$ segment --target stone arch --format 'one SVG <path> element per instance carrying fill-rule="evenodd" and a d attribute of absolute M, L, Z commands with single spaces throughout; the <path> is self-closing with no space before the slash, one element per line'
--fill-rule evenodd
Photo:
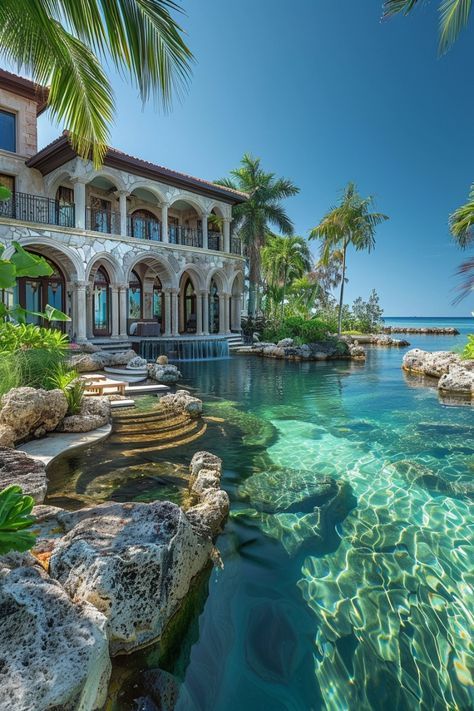
<path fill-rule="evenodd" d="M 69 170 L 64 170 L 57 173 L 47 187 L 47 191 L 48 197 L 52 199 L 56 199 L 56 194 L 59 186 L 66 182 L 72 183 L 74 177 L 73 173 Z"/>
<path fill-rule="evenodd" d="M 174 195 L 169 202 L 169 208 L 172 208 L 176 202 L 181 201 L 186 203 L 193 207 L 199 216 L 200 217 L 205 210 L 205 206 L 201 200 L 197 196 L 193 196 L 183 192 Z"/>
<path fill-rule="evenodd" d="M 48 237 L 29 237 L 21 238 L 17 241 L 25 248 L 31 247 L 33 251 L 49 259 L 58 264 L 64 274 L 66 281 L 83 281 L 85 278 L 84 266 L 78 254 L 69 248 L 50 238 Z M 8 259 L 14 252 L 14 247 L 10 246 L 5 251 L 5 259 Z"/>
<path fill-rule="evenodd" d="M 241 322 L 242 302 L 244 290 L 244 276 L 243 272 L 238 270 L 230 281 L 230 327 L 232 332 L 241 332 Z"/>
<path fill-rule="evenodd" d="M 183 284 L 183 278 L 185 275 L 189 276 L 193 284 L 194 288 L 197 293 L 206 289 L 206 280 L 202 270 L 193 264 L 186 264 L 180 272 L 178 276 L 178 280 L 179 288 L 181 288 Z"/>
<path fill-rule="evenodd" d="M 103 266 L 107 272 L 109 279 L 111 283 L 119 283 L 124 282 L 123 271 L 117 260 L 109 252 L 101 252 L 95 254 L 90 260 L 87 266 L 85 275 L 86 281 L 93 282 L 96 271 L 101 266 Z"/>
<path fill-rule="evenodd" d="M 214 279 L 218 287 L 220 293 L 229 293 L 228 282 L 225 272 L 221 268 L 217 267 L 208 272 L 206 280 L 206 291 L 209 291 L 212 279 Z"/>
<path fill-rule="evenodd" d="M 127 191 L 127 187 L 125 183 L 120 176 L 116 174 L 105 169 L 101 169 L 89 173 L 85 177 L 86 185 L 90 185 L 96 178 L 104 178 L 115 186 L 116 190 L 120 190 Z"/>
<path fill-rule="evenodd" d="M 155 196 L 160 203 L 166 202 L 167 200 L 165 192 L 158 187 L 156 185 L 145 180 L 137 180 L 130 184 L 127 190 L 132 194 L 136 190 L 140 188 L 146 190 Z"/>
<path fill-rule="evenodd" d="M 129 264 L 125 276 L 125 280 L 128 284 L 132 271 L 141 265 L 146 265 L 147 269 L 143 274 L 143 278 L 151 278 L 151 275 L 158 276 L 164 288 L 170 289 L 179 287 L 179 281 L 165 258 L 161 255 L 148 251 L 137 254 Z"/>

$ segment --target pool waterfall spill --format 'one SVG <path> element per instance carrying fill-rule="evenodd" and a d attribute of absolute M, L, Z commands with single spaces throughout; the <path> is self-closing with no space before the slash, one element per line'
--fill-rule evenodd
<path fill-rule="evenodd" d="M 139 355 L 149 361 L 155 361 L 159 355 L 167 355 L 170 361 L 202 361 L 229 358 L 229 345 L 226 338 L 201 338 L 197 337 L 187 338 L 182 337 L 178 339 L 171 339 L 161 338 L 158 340 L 141 340 L 139 343 Z"/>
<path fill-rule="evenodd" d="M 109 498 L 136 495 L 135 501 L 168 496 L 171 490 L 179 502 L 186 464 L 197 449 L 209 449 L 225 459 L 225 486 L 231 497 L 231 519 L 218 543 L 226 567 L 212 573 L 207 600 L 189 639 L 185 634 L 178 646 L 186 652 L 165 661 L 151 651 L 141 668 L 161 666 L 178 678 L 182 688 L 174 711 L 261 711 L 358 711 L 471 709 L 474 705 L 474 450 L 472 409 L 441 407 L 434 391 L 417 387 L 416 379 L 404 381 L 399 369 L 400 352 L 373 352 L 364 367 L 347 364 L 288 364 L 244 357 L 210 364 L 186 364 L 184 375 L 206 395 L 207 430 L 198 439 L 139 461 L 140 476 L 134 478 L 133 429 L 122 430 L 123 440 L 95 447 L 89 460 L 78 458 L 69 470 L 83 473 L 71 485 L 86 481 L 89 495 L 98 496 L 101 464 L 114 471 L 114 483 L 106 489 Z M 142 458 L 150 444 L 141 443 Z M 140 691 L 140 675 L 133 678 Z M 129 711 L 135 706 L 116 706 Z"/>

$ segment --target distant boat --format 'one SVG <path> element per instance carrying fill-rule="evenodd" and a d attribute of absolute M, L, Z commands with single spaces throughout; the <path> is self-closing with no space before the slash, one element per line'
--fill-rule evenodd
<path fill-rule="evenodd" d="M 148 371 L 146 367 L 130 368 L 124 367 L 120 368 L 114 367 L 104 367 L 104 371 L 109 374 L 114 375 L 118 379 L 130 383 L 137 383 L 147 379 L 148 375 Z"/>

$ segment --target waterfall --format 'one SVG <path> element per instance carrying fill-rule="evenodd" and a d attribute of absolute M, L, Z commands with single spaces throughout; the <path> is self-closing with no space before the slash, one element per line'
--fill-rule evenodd
<path fill-rule="evenodd" d="M 167 355 L 170 361 L 187 361 L 221 359 L 229 358 L 229 345 L 227 339 L 223 338 L 191 338 L 167 339 L 161 338 L 158 340 L 140 340 L 139 345 L 139 355 L 149 361 L 154 361 L 160 355 Z"/>

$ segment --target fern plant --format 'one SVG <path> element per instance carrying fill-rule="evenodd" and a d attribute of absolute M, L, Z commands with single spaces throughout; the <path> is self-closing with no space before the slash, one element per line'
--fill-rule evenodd
<path fill-rule="evenodd" d="M 18 552 L 24 552 L 32 548 L 36 540 L 36 536 L 33 532 L 26 530 L 37 520 L 31 514 L 34 503 L 33 497 L 23 494 L 21 487 L 15 485 L 11 485 L 0 492 L 0 555 L 15 551 Z"/>
<path fill-rule="evenodd" d="M 58 363 L 54 371 L 49 377 L 48 383 L 51 388 L 57 388 L 61 390 L 66 397 L 68 404 L 68 415 L 75 415 L 80 412 L 84 393 L 84 383 L 79 379 L 79 375 L 76 370 L 69 368 L 65 363 Z"/>
<path fill-rule="evenodd" d="M 468 341 L 464 348 L 462 352 L 462 358 L 465 359 L 474 359 L 474 334 L 470 334 L 469 336 L 468 334 Z"/>

